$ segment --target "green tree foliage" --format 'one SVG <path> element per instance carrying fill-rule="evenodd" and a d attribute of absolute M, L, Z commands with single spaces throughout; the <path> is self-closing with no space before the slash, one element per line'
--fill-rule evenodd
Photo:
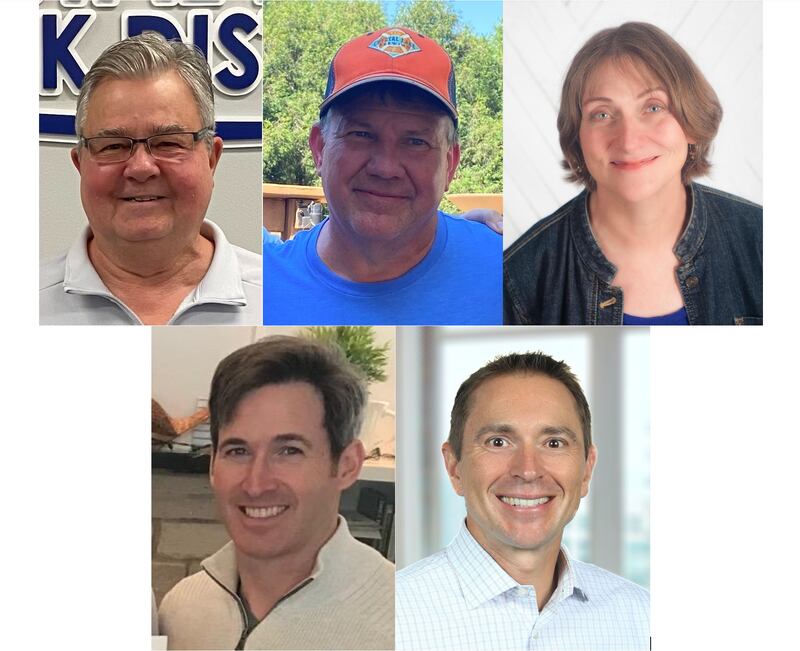
<path fill-rule="evenodd" d="M 265 181 L 306 185 L 314 185 L 318 183 L 307 141 L 309 129 L 318 116 L 318 108 L 326 87 L 329 63 L 337 50 L 343 43 L 366 32 L 382 27 L 386 21 L 379 2 L 360 0 L 348 3 L 280 0 L 263 3 L 264 64 L 263 69 L 263 177 Z"/>
<path fill-rule="evenodd" d="M 400 4 L 395 16 L 386 18 L 378 1 L 356 0 L 351 2 L 299 2 L 271 1 L 264 4 L 264 126 L 264 181 L 310 185 L 319 183 L 307 144 L 308 131 L 314 121 L 325 89 L 329 62 L 341 44 L 363 33 L 391 24 L 408 27 L 433 38 L 442 45 L 455 62 L 461 147 L 461 164 L 449 192 L 502 192 L 502 25 L 498 24 L 490 36 L 479 36 L 462 23 L 452 4 L 437 0 L 419 0 Z M 443 201 L 443 208 L 452 210 L 453 205 Z"/>

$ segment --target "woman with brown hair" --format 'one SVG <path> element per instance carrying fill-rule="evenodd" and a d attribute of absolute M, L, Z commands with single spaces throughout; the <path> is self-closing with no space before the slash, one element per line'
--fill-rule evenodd
<path fill-rule="evenodd" d="M 628 23 L 596 33 L 575 56 L 564 81 L 557 125 L 568 180 L 584 184 L 584 191 L 553 214 L 535 224 L 506 251 L 504 259 L 504 305 L 505 323 L 614 325 L 694 324 L 760 324 L 762 319 L 762 208 L 754 203 L 691 181 L 711 169 L 708 153 L 723 114 L 715 92 L 684 49 L 661 29 L 646 23 Z"/>

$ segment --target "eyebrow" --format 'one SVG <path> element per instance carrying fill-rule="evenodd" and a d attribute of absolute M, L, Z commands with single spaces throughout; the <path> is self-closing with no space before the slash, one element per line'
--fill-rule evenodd
<path fill-rule="evenodd" d="M 359 118 L 351 118 L 344 116 L 341 119 L 337 128 L 337 133 L 346 128 L 361 128 L 370 129 L 375 128 L 373 124 L 367 120 Z M 403 135 L 427 135 L 435 133 L 436 129 L 432 126 L 426 126 L 416 129 L 407 129 L 403 131 Z"/>
<path fill-rule="evenodd" d="M 281 443 L 294 442 L 299 442 L 303 444 L 309 448 L 313 447 L 312 442 L 306 437 L 300 434 L 296 433 L 286 433 L 276 436 L 273 440 L 273 442 Z"/>
<path fill-rule="evenodd" d="M 168 133 L 172 133 L 190 130 L 186 127 L 177 123 L 171 124 L 154 126 L 150 135 L 158 135 Z M 128 128 L 120 127 L 114 127 L 114 128 L 100 129 L 94 137 L 130 137 Z"/>
<path fill-rule="evenodd" d="M 510 425 L 503 423 L 490 423 L 483 426 L 478 429 L 473 438 L 474 441 L 477 441 L 488 434 L 510 434 L 515 432 L 515 428 Z"/>
<path fill-rule="evenodd" d="M 306 437 L 300 434 L 294 433 L 286 433 L 275 436 L 270 443 L 276 443 L 281 444 L 289 442 L 300 442 L 309 448 L 313 448 L 311 441 Z M 252 442 L 240 437 L 231 437 L 220 443 L 220 447 L 235 446 L 250 446 Z"/>
<path fill-rule="evenodd" d="M 643 91 L 638 95 L 637 95 L 636 99 L 640 99 L 648 95 L 658 91 L 663 92 L 666 96 L 667 92 L 665 88 L 659 86 L 647 88 Z M 613 103 L 614 101 L 613 99 L 606 97 L 590 97 L 583 101 L 582 106 L 597 101 Z"/>

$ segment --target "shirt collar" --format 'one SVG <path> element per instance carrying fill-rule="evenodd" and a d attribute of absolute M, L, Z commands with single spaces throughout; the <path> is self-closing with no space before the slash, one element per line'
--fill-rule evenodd
<path fill-rule="evenodd" d="M 176 313 L 180 312 L 187 307 L 201 303 L 218 303 L 236 305 L 246 305 L 247 301 L 241 279 L 241 272 L 234 248 L 227 240 L 220 228 L 209 220 L 204 220 L 199 233 L 214 243 L 214 253 L 210 266 L 202 280 L 183 302 Z M 88 255 L 88 243 L 92 230 L 87 226 L 68 252 L 65 265 L 64 288 L 65 293 L 74 293 L 105 296 L 116 299 L 100 278 L 92 264 Z"/>
<path fill-rule="evenodd" d="M 304 587 L 314 581 L 320 588 L 342 591 L 346 590 L 355 569 L 348 565 L 353 563 L 351 544 L 359 544 L 351 536 L 345 519 L 339 514 L 337 529 L 328 541 L 323 545 L 318 554 L 311 574 L 296 584 L 282 597 L 281 601 L 300 591 Z M 218 583 L 235 596 L 238 591 L 239 580 L 235 544 L 231 541 L 215 553 L 201 562 L 201 567 Z M 323 606 L 330 598 L 330 591 L 322 590 Z"/>
<path fill-rule="evenodd" d="M 520 584 L 507 573 L 475 539 L 463 521 L 458 534 L 445 551 L 448 559 L 453 566 L 463 593 L 466 606 L 471 609 L 479 606 L 510 590 L 518 588 Z M 578 598 L 585 601 L 588 597 L 574 563 L 566 547 L 561 546 L 559 556 L 559 579 L 548 604 L 556 603 L 573 595 Z"/>
<path fill-rule="evenodd" d="M 570 218 L 571 234 L 579 255 L 588 267 L 605 282 L 610 284 L 618 270 L 603 254 L 595 238 L 590 225 L 588 203 L 590 194 L 585 190 L 571 201 L 572 207 Z M 700 249 L 705 236 L 707 220 L 707 209 L 702 194 L 693 182 L 688 187 L 691 204 L 688 222 L 673 250 L 683 265 L 694 257 Z"/>

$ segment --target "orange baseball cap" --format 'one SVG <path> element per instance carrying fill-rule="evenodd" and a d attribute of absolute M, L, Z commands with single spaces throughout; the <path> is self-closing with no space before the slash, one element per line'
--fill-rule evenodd
<path fill-rule="evenodd" d="M 320 116 L 339 97 L 355 87 L 378 81 L 395 81 L 411 84 L 430 93 L 444 104 L 453 119 L 457 120 L 455 76 L 452 62 L 449 56 L 439 44 L 427 37 L 404 27 L 389 27 L 357 37 L 340 47 L 330 64 L 328 81 L 323 102 L 320 106 Z"/>

